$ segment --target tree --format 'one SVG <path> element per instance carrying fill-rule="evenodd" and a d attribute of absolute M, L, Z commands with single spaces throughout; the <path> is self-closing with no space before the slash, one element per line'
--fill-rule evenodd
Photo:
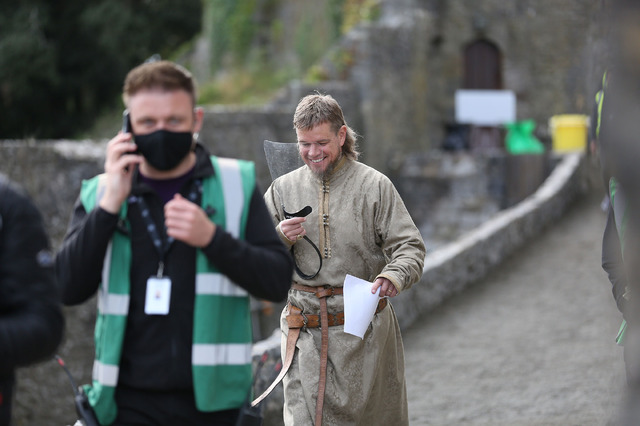
<path fill-rule="evenodd" d="M 88 127 L 102 109 L 116 104 L 126 71 L 157 52 L 165 57 L 200 31 L 202 5 L 200 0 L 184 0 L 178 3 L 168 0 L 59 0 L 52 2 L 44 0 L 31 0 L 16 2 L 4 0 L 0 4 L 0 123 L 0 138 L 20 138 L 24 137 L 49 138 L 68 137 Z"/>

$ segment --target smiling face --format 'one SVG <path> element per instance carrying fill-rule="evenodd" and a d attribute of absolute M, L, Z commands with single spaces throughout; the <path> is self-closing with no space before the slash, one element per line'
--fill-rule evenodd
<path fill-rule="evenodd" d="M 331 171 L 341 157 L 342 149 L 345 142 L 346 132 L 346 127 L 342 126 L 336 133 L 332 129 L 330 123 L 326 122 L 306 130 L 300 129 L 296 129 L 299 151 L 304 162 L 317 176 L 322 176 Z"/>

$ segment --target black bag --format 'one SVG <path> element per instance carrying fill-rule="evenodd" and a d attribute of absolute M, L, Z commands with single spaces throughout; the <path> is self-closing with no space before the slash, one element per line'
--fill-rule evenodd
<path fill-rule="evenodd" d="M 62 358 L 56 355 L 54 357 L 56 361 L 64 370 L 71 384 L 74 394 L 74 401 L 79 420 L 84 426 L 100 426 L 95 414 L 88 400 L 88 397 L 82 387 L 78 386 L 70 372 L 67 368 Z"/>
<path fill-rule="evenodd" d="M 261 426 L 263 421 L 262 409 L 260 405 L 252 406 L 252 391 L 257 382 L 261 371 L 269 356 L 268 351 L 265 351 L 257 365 L 252 386 L 244 403 L 240 409 L 240 412 L 235 426 Z M 277 375 L 281 367 L 281 362 L 276 362 L 274 374 Z"/>
<path fill-rule="evenodd" d="M 253 408 L 251 405 L 251 391 L 248 397 L 245 402 L 241 408 L 236 424 L 236 426 L 261 426 L 263 421 L 262 410 L 259 404 Z"/>

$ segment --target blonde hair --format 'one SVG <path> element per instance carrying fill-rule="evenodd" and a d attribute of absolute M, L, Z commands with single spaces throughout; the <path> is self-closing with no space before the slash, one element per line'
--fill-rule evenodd
<path fill-rule="evenodd" d="M 333 132 L 337 133 L 342 126 L 347 128 L 345 142 L 342 147 L 342 152 L 348 159 L 357 160 L 359 155 L 356 141 L 358 136 L 356 132 L 348 126 L 344 118 L 343 112 L 337 101 L 330 95 L 315 94 L 306 96 L 302 98 L 298 105 L 294 114 L 293 123 L 294 129 L 305 130 L 310 130 L 317 126 L 325 123 L 329 123 Z"/>

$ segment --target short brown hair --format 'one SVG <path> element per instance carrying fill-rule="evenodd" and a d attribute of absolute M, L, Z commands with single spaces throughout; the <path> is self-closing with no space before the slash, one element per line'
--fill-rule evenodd
<path fill-rule="evenodd" d="M 197 92 L 196 83 L 191 73 L 183 67 L 173 62 L 165 60 L 145 63 L 132 69 L 128 74 L 125 79 L 123 90 L 123 99 L 126 105 L 129 98 L 141 90 L 150 89 L 159 89 L 165 91 L 183 90 L 191 96 L 194 106 L 197 98 Z"/>
<path fill-rule="evenodd" d="M 342 153 L 348 158 L 352 160 L 357 160 L 359 155 L 357 148 L 356 140 L 358 136 L 356 132 L 348 126 L 344 118 L 343 112 L 337 101 L 331 95 L 314 94 L 302 98 L 296 109 L 293 120 L 294 129 L 309 130 L 319 125 L 326 123 L 330 124 L 332 131 L 337 133 L 343 125 L 347 127 L 347 132 L 344 144 L 342 148 Z"/>

